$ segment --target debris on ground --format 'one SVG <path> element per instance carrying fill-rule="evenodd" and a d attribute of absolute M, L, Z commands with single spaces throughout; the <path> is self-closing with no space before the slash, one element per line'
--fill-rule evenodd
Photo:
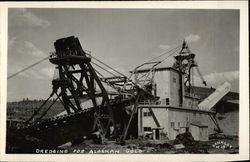
<path fill-rule="evenodd" d="M 84 140 L 81 144 L 73 145 L 68 148 L 69 152 L 75 153 L 76 151 L 80 153 L 92 153 L 90 152 L 97 153 L 114 153 L 110 151 L 117 151 L 118 149 L 119 154 L 125 154 L 129 153 L 138 154 L 160 154 L 158 153 L 165 154 L 191 154 L 189 153 L 196 154 L 224 154 L 222 153 L 233 154 L 238 153 L 238 140 L 236 137 L 234 140 L 228 139 L 223 140 L 219 139 L 214 139 L 207 141 L 195 141 L 191 133 L 187 132 L 182 134 L 177 135 L 175 140 L 154 140 L 136 139 L 126 140 L 126 143 L 123 145 L 117 144 L 115 140 L 111 141 L 108 141 L 104 144 L 97 144 L 92 140 L 87 140 L 89 139 Z"/>
<path fill-rule="evenodd" d="M 68 148 L 72 146 L 72 143 L 70 142 L 66 142 L 68 143 L 63 144 L 57 147 L 60 149 L 64 149 Z"/>
<path fill-rule="evenodd" d="M 180 149 L 184 149 L 186 147 L 182 144 L 178 144 L 174 145 L 174 147 L 176 150 Z"/>
<path fill-rule="evenodd" d="M 207 153 L 206 147 L 202 147 L 199 142 L 194 140 L 194 138 L 190 132 L 184 132 L 186 133 L 179 134 L 177 135 L 175 140 L 174 141 L 175 147 L 176 145 L 179 146 L 176 144 L 181 144 L 185 147 L 184 148 L 180 150 L 183 151 L 182 153 L 186 153 L 184 152 L 190 153 Z"/>
<path fill-rule="evenodd" d="M 212 139 L 231 139 L 231 140 L 235 138 L 235 136 L 226 135 L 222 133 L 213 133 L 215 134 L 210 134 L 209 137 L 210 141 Z"/>

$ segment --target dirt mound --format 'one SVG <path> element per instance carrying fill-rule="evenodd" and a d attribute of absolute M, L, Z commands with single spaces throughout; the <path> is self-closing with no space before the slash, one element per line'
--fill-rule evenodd
<path fill-rule="evenodd" d="M 202 147 L 204 146 L 202 145 L 197 141 L 195 141 L 191 133 L 189 132 L 184 132 L 186 133 L 179 134 L 177 135 L 175 140 L 174 141 L 174 145 L 176 145 L 180 144 L 184 145 L 184 148 L 178 150 L 178 153 L 186 153 L 184 152 L 191 153 L 208 153 L 206 147 Z"/>

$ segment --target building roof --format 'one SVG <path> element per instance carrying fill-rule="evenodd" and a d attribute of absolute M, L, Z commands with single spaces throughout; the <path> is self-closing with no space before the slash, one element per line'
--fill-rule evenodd
<path fill-rule="evenodd" d="M 153 68 L 155 69 L 153 70 L 157 72 L 158 71 L 172 71 L 179 72 L 179 71 L 171 67 L 161 67 L 157 68 Z M 150 71 L 152 69 L 150 68 L 146 68 L 148 69 L 143 69 L 137 70 L 133 73 L 145 73 Z M 133 71 L 130 71 L 131 74 Z"/>
<path fill-rule="evenodd" d="M 191 108 L 182 107 L 167 105 L 138 105 L 138 108 L 147 108 L 160 109 L 164 108 L 165 109 L 171 109 L 175 110 L 188 111 L 198 112 L 207 114 L 209 113 L 213 114 L 216 112 L 214 111 L 209 111 L 197 109 Z"/>

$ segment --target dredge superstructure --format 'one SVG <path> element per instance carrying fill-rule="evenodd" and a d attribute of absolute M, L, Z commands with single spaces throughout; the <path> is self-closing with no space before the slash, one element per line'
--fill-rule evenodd
<path fill-rule="evenodd" d="M 130 135 L 136 138 L 139 136 L 144 136 L 144 132 L 152 131 L 151 128 L 143 131 L 141 126 L 142 116 L 142 111 L 137 112 L 141 103 L 152 105 L 153 102 L 155 107 L 161 107 L 162 104 L 183 108 L 188 107 L 186 103 L 190 100 L 195 105 L 190 105 L 189 108 L 199 110 L 198 100 L 193 102 L 194 95 L 193 86 L 193 69 L 198 67 L 195 56 L 190 50 L 185 40 L 182 45 L 169 51 L 170 55 L 167 58 L 179 51 L 175 57 L 175 64 L 170 68 L 155 68 L 166 59 L 159 61 L 152 61 L 144 63 L 133 70 L 129 78 L 118 72 L 118 75 L 110 77 L 105 77 L 92 66 L 93 64 L 101 68 L 103 68 L 91 61 L 93 59 L 101 63 L 103 62 L 92 56 L 82 48 L 78 38 L 72 36 L 65 38 L 59 39 L 54 43 L 55 51 L 50 56 L 49 61 L 56 66 L 56 70 L 58 75 L 52 82 L 53 87 L 51 95 L 19 129 L 13 132 L 34 138 L 33 143 L 39 143 L 40 147 L 56 147 L 69 141 L 73 141 L 83 137 L 91 138 L 95 132 L 97 140 L 101 143 L 108 139 L 115 139 L 122 144 Z M 164 97 L 159 93 L 157 93 L 157 87 L 155 77 L 156 71 L 170 70 L 174 71 L 173 75 L 177 75 L 173 82 L 177 82 L 178 88 L 172 89 L 170 94 L 176 93 L 174 102 L 168 97 Z M 56 101 L 61 101 L 66 113 L 49 119 L 42 120 L 45 115 Z M 211 110 L 214 105 L 210 105 L 203 102 L 202 107 L 203 111 L 210 117 L 217 127 L 217 131 L 221 131 L 215 119 Z M 157 127 L 152 129 L 157 130 L 162 129 L 155 113 L 151 106 L 146 107 L 156 123 Z M 212 96 L 218 100 L 224 96 L 230 89 L 230 85 L 222 88 L 223 93 L 218 92 Z M 53 96 L 55 99 L 50 106 L 43 111 L 40 116 L 35 118 L 39 113 L 43 107 Z M 197 68 L 203 83 L 206 87 L 206 82 Z M 145 65 L 153 65 L 148 69 L 140 69 Z M 185 128 L 189 124 L 191 123 L 185 122 Z M 153 131 L 156 132 L 159 137 L 159 131 Z M 112 91 L 107 90 L 112 88 Z M 12 131 L 7 132 L 12 134 Z M 170 84 L 166 82 L 163 84 Z"/>

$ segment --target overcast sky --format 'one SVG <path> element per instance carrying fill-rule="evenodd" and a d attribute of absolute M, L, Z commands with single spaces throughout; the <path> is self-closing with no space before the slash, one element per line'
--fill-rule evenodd
<path fill-rule="evenodd" d="M 48 56 L 50 51 L 54 51 L 53 43 L 57 39 L 74 35 L 79 38 L 83 48 L 91 51 L 92 55 L 125 74 L 137 66 L 169 49 L 181 44 L 183 39 L 186 39 L 192 52 L 196 54 L 196 59 L 199 65 L 200 70 L 209 86 L 216 87 L 226 81 L 229 81 L 232 85 L 232 91 L 238 92 L 239 80 L 239 12 L 236 10 L 191 10 L 149 9 L 9 9 L 8 25 L 8 76 L 27 66 Z M 53 77 L 54 66 L 46 61 L 19 75 L 8 80 L 8 101 L 16 101 L 24 98 L 37 99 L 43 99 L 48 97 L 51 91 L 51 81 Z M 160 66 L 172 66 L 170 59 Z M 197 81 L 198 86 L 201 81 Z"/>

